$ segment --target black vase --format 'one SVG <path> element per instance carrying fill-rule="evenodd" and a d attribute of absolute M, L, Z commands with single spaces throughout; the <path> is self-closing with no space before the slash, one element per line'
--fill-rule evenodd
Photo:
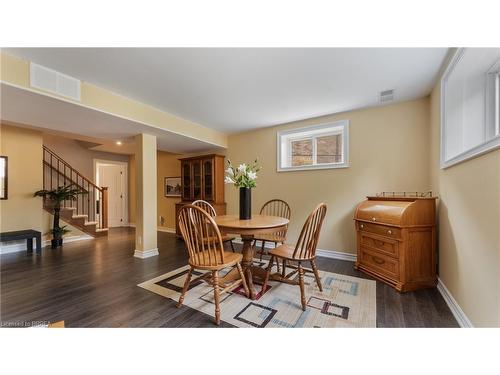
<path fill-rule="evenodd" d="M 247 220 L 251 219 L 251 188 L 240 187 L 240 198 L 239 215 L 239 219 L 242 220 Z"/>

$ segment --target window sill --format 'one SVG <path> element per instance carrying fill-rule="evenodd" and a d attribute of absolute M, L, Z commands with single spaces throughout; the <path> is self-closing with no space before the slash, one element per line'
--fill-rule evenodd
<path fill-rule="evenodd" d="M 485 154 L 497 149 L 500 148 L 500 136 L 496 136 L 488 141 L 481 144 L 450 159 L 445 161 L 441 160 L 441 169 L 446 169 L 450 167 L 455 165 L 477 157 Z"/>
<path fill-rule="evenodd" d="M 277 172 L 282 172 L 303 171 L 315 170 L 334 169 L 347 168 L 349 167 L 349 163 L 344 163 L 340 164 L 320 165 L 310 166 L 292 167 L 288 167 L 284 168 L 280 167 L 277 168 Z"/>

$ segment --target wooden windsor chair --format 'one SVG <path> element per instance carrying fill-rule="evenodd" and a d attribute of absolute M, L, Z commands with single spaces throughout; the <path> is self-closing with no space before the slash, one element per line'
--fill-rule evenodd
<path fill-rule="evenodd" d="M 273 275 L 273 279 L 278 281 L 300 286 L 302 311 L 306 309 L 306 301 L 304 283 L 304 273 L 309 272 L 313 273 L 317 284 L 320 291 L 322 291 L 322 287 L 316 263 L 316 249 L 323 221 L 326 214 L 327 208 L 326 204 L 320 203 L 312 212 L 307 219 L 302 229 L 295 247 L 284 244 L 269 251 L 271 256 L 262 288 L 262 293 L 266 290 L 274 260 L 280 258 L 283 262 L 282 275 L 277 274 Z M 310 262 L 312 269 L 307 269 L 302 267 L 302 262 Z M 294 270 L 286 275 L 287 262 L 294 262 L 298 265 L 288 264 L 288 267 Z M 298 281 L 291 279 L 298 272 L 299 279 Z"/>
<path fill-rule="evenodd" d="M 192 274 L 194 269 L 209 271 L 198 277 L 192 280 L 192 282 L 202 279 L 214 287 L 215 312 L 215 324 L 220 325 L 220 294 L 228 292 L 241 285 L 242 285 L 248 298 L 249 291 L 240 263 L 242 259 L 242 254 L 229 252 L 225 252 L 223 246 L 222 237 L 218 227 L 211 215 L 199 207 L 192 205 L 185 205 L 180 210 L 178 216 L 179 227 L 187 248 L 189 259 L 189 269 L 177 307 L 181 307 L 183 303 L 185 295 L 190 285 Z M 240 277 L 229 285 L 225 285 L 219 278 L 219 271 L 227 267 L 236 267 Z"/>
<path fill-rule="evenodd" d="M 217 215 L 214 207 L 208 202 L 204 200 L 197 200 L 193 202 L 192 201 L 192 205 L 199 207 L 206 211 L 211 217 L 215 217 Z M 231 251 L 235 252 L 233 241 L 236 237 L 234 236 L 222 233 L 222 239 L 223 243 L 225 243 L 229 242 L 231 247 Z"/>
<path fill-rule="evenodd" d="M 273 199 L 266 202 L 262 207 L 260 211 L 261 215 L 277 216 L 285 218 L 289 220 L 291 215 L 291 211 L 290 207 L 286 201 L 279 199 Z M 259 234 L 255 235 L 253 246 L 257 245 L 256 244 L 257 240 L 261 241 L 261 248 L 258 252 L 260 255 L 260 259 L 262 262 L 262 257 L 265 253 L 266 256 L 268 253 L 265 247 L 266 242 L 274 243 L 275 248 L 279 243 L 283 245 L 286 239 L 288 226 L 284 229 L 274 233 L 264 234 Z M 279 264 L 276 259 L 277 271 L 280 272 Z"/>

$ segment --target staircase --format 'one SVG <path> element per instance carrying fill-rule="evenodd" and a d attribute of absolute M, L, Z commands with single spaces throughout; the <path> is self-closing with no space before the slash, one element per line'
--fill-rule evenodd
<path fill-rule="evenodd" d="M 55 189 L 60 186 L 64 186 L 73 184 L 88 192 L 87 194 L 79 195 L 76 200 L 66 200 L 61 203 L 60 219 L 70 225 L 94 237 L 108 236 L 108 217 L 107 212 L 108 204 L 107 187 L 99 187 L 85 177 L 55 153 L 45 146 L 43 146 L 43 181 L 44 189 L 49 190 Z M 43 208 L 52 215 L 53 211 L 48 200 L 44 199 Z"/>

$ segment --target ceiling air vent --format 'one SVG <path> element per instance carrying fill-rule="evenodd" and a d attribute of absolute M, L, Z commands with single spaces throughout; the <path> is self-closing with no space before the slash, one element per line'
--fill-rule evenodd
<path fill-rule="evenodd" d="M 394 89 L 389 89 L 391 90 L 385 90 L 380 92 L 380 94 L 379 101 L 382 103 L 389 102 L 394 100 Z"/>
<path fill-rule="evenodd" d="M 39 89 L 65 97 L 78 101 L 81 101 L 81 81 L 75 78 L 63 74 L 37 64 L 31 63 L 30 66 L 30 86 Z"/>

